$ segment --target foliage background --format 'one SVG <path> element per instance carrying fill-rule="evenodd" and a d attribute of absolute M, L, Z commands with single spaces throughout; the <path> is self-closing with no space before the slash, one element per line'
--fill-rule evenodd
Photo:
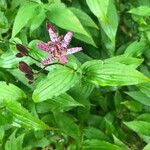
<path fill-rule="evenodd" d="M 23 0 L 0 0 L 0 148 L 7 150 L 55 149 L 60 150 L 66 149 L 71 150 L 79 149 L 88 150 L 150 150 L 150 86 L 149 81 L 150 74 L 149 70 L 150 60 L 150 28 L 149 24 L 150 20 L 150 1 L 148 0 L 84 0 Z M 11 43 L 19 43 L 27 46 L 30 50 L 30 54 L 40 60 L 47 54 L 41 52 L 36 48 L 36 44 L 40 41 L 48 42 L 49 38 L 45 25 L 47 21 L 54 23 L 59 29 L 60 34 L 64 34 L 68 31 L 72 31 L 75 35 L 70 46 L 82 46 L 84 51 L 69 56 L 69 60 L 68 67 L 56 65 L 49 67 L 37 78 L 33 84 L 29 85 L 23 74 L 18 70 L 18 62 L 22 60 L 31 65 L 36 72 L 41 66 L 29 58 L 15 58 L 17 51 L 15 45 Z"/>

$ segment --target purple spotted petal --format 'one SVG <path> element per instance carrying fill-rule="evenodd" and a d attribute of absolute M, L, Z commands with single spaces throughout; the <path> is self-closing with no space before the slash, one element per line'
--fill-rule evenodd
<path fill-rule="evenodd" d="M 67 63 L 68 61 L 67 57 L 65 56 L 59 56 L 59 58 L 58 58 L 60 63 Z"/>
<path fill-rule="evenodd" d="M 38 48 L 49 53 L 53 51 L 54 48 L 52 46 L 52 48 L 46 43 L 42 42 L 37 44 L 37 48 Z"/>
<path fill-rule="evenodd" d="M 68 49 L 67 50 L 67 55 L 75 53 L 82 50 L 82 47 L 76 47 Z"/>
<path fill-rule="evenodd" d="M 67 48 L 67 47 L 69 44 L 72 38 L 73 34 L 72 32 L 66 32 L 68 33 L 64 36 L 64 40 L 62 42 L 61 47 Z"/>
<path fill-rule="evenodd" d="M 56 42 L 58 40 L 57 37 L 57 32 L 55 28 L 52 24 L 47 24 L 47 28 L 49 33 L 50 38 L 52 42 Z"/>
<path fill-rule="evenodd" d="M 47 65 L 51 63 L 53 63 L 54 59 L 55 58 L 51 56 L 47 58 L 42 61 L 41 62 L 42 65 Z"/>

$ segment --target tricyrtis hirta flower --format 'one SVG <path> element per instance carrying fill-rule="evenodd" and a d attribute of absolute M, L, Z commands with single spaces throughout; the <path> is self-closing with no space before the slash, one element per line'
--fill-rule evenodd
<path fill-rule="evenodd" d="M 68 46 L 72 38 L 73 34 L 72 32 L 68 32 L 64 37 L 62 36 L 58 36 L 58 33 L 56 29 L 53 25 L 48 23 L 47 26 L 47 27 L 51 41 L 50 41 L 46 43 L 43 42 L 39 43 L 38 43 L 37 47 L 42 50 L 48 52 L 50 56 L 42 61 L 41 60 L 41 64 L 46 65 L 51 63 L 56 59 L 61 63 L 67 63 L 68 61 L 67 57 L 65 56 L 67 55 L 75 53 L 82 50 L 82 48 L 80 47 L 68 48 Z"/>

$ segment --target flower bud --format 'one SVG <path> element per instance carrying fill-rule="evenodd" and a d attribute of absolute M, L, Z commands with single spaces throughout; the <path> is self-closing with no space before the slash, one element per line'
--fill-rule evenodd
<path fill-rule="evenodd" d="M 46 23 L 47 28 L 49 31 L 50 27 L 53 31 L 54 32 L 58 31 L 57 30 L 54 25 L 50 23 Z"/>
<path fill-rule="evenodd" d="M 21 61 L 20 63 L 19 61 L 19 69 L 23 72 L 27 74 L 32 74 L 33 72 L 32 73 L 32 68 L 27 64 L 25 62 Z"/>
<path fill-rule="evenodd" d="M 26 56 L 28 53 L 28 51 L 26 47 L 21 44 L 16 44 L 16 47 L 18 51 L 23 55 L 21 56 Z"/>
<path fill-rule="evenodd" d="M 32 81 L 34 78 L 33 74 L 25 74 L 25 76 L 28 80 Z"/>
<path fill-rule="evenodd" d="M 17 52 L 16 57 L 20 58 L 24 56 L 20 53 L 18 53 Z"/>

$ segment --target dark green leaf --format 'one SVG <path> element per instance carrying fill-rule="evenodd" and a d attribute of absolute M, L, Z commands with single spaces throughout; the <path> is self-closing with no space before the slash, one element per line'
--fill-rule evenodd
<path fill-rule="evenodd" d="M 85 142 L 84 140 L 83 149 L 86 150 L 121 150 L 123 149 L 118 146 L 104 141 L 96 140 L 86 140 Z"/>

